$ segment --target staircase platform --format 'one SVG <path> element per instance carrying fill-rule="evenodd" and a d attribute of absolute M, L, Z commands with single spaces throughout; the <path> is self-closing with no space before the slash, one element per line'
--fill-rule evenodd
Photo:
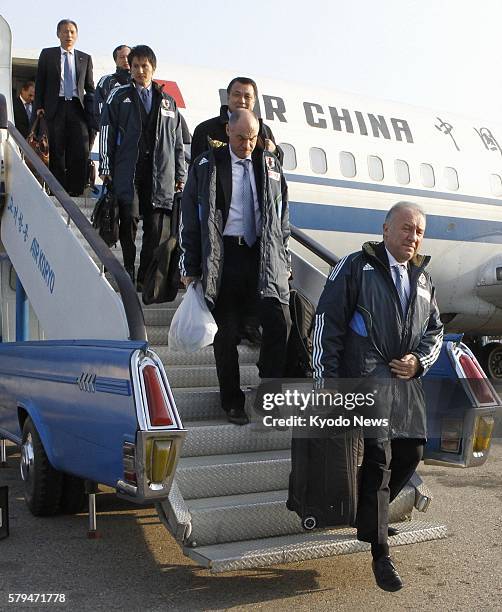
<path fill-rule="evenodd" d="M 356 540 L 355 528 L 342 528 L 283 536 L 204 546 L 193 548 L 189 546 L 184 547 L 184 553 L 200 565 L 209 569 L 214 573 L 224 572 L 277 564 L 292 563 L 312 559 L 366 551 L 370 549 L 370 544 Z M 441 524 L 414 520 L 408 523 L 399 523 L 392 525 L 399 529 L 400 533 L 389 540 L 392 546 L 409 544 L 445 538 L 447 534 L 447 527 Z"/>

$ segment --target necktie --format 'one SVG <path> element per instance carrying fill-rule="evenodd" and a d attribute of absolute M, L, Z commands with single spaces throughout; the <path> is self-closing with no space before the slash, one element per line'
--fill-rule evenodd
<path fill-rule="evenodd" d="M 141 91 L 141 98 L 145 109 L 147 113 L 149 113 L 151 109 L 149 90 L 145 88 L 144 87 Z"/>
<path fill-rule="evenodd" d="M 239 160 L 238 163 L 243 166 L 244 171 L 243 175 L 242 186 L 243 225 L 243 233 L 246 244 L 250 247 L 256 242 L 256 223 L 254 207 L 254 200 L 251 186 L 249 166 L 250 161 L 249 159 Z"/>
<path fill-rule="evenodd" d="M 71 100 L 73 96 L 73 85 L 72 76 L 70 71 L 69 58 L 69 53 L 65 51 L 64 72 L 64 96 L 66 100 Z"/>
<path fill-rule="evenodd" d="M 25 107 L 29 122 L 31 119 L 31 103 L 27 102 L 25 103 Z"/>
<path fill-rule="evenodd" d="M 392 267 L 395 271 L 395 284 L 399 297 L 402 311 L 404 316 L 406 316 L 408 307 L 408 297 L 405 290 L 404 285 L 404 276 L 407 272 L 405 264 L 399 264 Z"/>

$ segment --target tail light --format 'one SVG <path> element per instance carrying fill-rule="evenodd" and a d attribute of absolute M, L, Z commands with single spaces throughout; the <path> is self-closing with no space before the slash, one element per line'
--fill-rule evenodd
<path fill-rule="evenodd" d="M 174 423 L 165 394 L 164 394 L 160 378 L 156 367 L 152 365 L 146 365 L 142 370 L 142 374 L 146 391 L 147 403 L 150 420 L 152 426 L 170 426 Z"/>
<path fill-rule="evenodd" d="M 158 484 L 163 482 L 172 475 L 176 463 L 177 453 L 174 445 L 171 440 L 165 439 L 151 439 L 147 441 L 146 450 L 146 459 L 145 463 L 147 478 L 150 483 Z"/>
<path fill-rule="evenodd" d="M 461 367 L 466 377 L 470 389 L 479 404 L 492 404 L 496 403 L 496 400 L 487 381 L 486 377 L 477 362 L 467 354 L 462 354 L 459 359 Z"/>
<path fill-rule="evenodd" d="M 478 416 L 474 435 L 473 452 L 482 453 L 488 450 L 490 446 L 492 433 L 494 426 L 494 418 L 491 416 Z"/>
<path fill-rule="evenodd" d="M 124 479 L 128 484 L 137 485 L 136 459 L 136 449 L 134 444 L 127 442 L 123 443 L 123 457 Z"/>
<path fill-rule="evenodd" d="M 460 419 L 444 418 L 441 422 L 441 429 L 440 450 L 443 452 L 458 454 L 460 452 L 463 432 L 463 421 Z"/>

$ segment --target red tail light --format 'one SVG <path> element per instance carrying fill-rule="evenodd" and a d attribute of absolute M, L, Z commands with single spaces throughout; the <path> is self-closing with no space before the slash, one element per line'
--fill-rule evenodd
<path fill-rule="evenodd" d="M 146 365 L 142 371 L 146 393 L 151 425 L 156 426 L 165 426 L 174 425 L 167 402 L 163 393 L 157 370 L 153 365 Z"/>
<path fill-rule="evenodd" d="M 459 358 L 462 369 L 468 381 L 469 386 L 478 402 L 481 404 L 490 404 L 495 403 L 495 399 L 486 381 L 486 377 L 477 363 L 467 355 L 463 354 Z"/>

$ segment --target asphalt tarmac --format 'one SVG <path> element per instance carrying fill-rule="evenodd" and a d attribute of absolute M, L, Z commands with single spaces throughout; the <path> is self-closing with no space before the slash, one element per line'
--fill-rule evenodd
<path fill-rule="evenodd" d="M 182 554 L 176 543 L 160 522 L 153 507 L 139 508 L 116 498 L 113 493 L 104 492 L 97 495 L 98 526 L 103 538 L 93 541 L 86 538 L 87 518 L 85 514 L 47 518 L 33 518 L 24 503 L 18 465 L 19 454 L 14 446 L 8 446 L 8 468 L 0 470 L 0 483 L 10 486 L 10 537 L 0 541 L 0 611 L 17 608 L 77 610 L 319 610 L 443 611 L 502 610 L 502 443 L 496 441 L 486 464 L 479 468 L 465 470 L 422 465 L 419 471 L 435 497 L 427 514 L 419 517 L 448 525 L 447 539 L 393 548 L 392 553 L 405 584 L 403 591 L 392 594 L 381 591 L 374 585 L 369 552 L 216 575 L 200 568 Z M 9 603 L 9 594 L 64 594 L 64 601 L 42 602 Z"/>

